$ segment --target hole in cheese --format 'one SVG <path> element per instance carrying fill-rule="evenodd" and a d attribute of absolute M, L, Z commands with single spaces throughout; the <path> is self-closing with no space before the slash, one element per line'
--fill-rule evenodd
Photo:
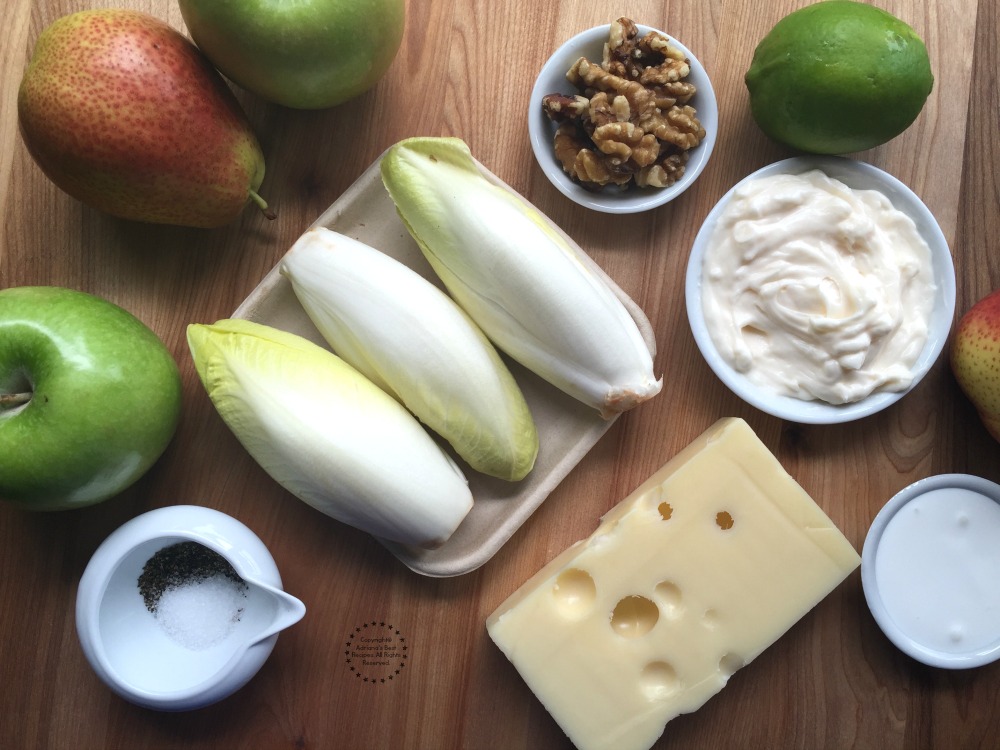
<path fill-rule="evenodd" d="M 734 520 L 731 514 L 726 511 L 721 511 L 716 514 L 716 524 L 723 530 L 728 530 L 732 528 L 734 524 Z"/>
<path fill-rule="evenodd" d="M 628 638 L 635 638 L 643 636 L 652 630 L 659 618 L 659 610 L 656 604 L 646 597 L 633 595 L 620 600 L 613 611 L 611 619 L 611 626 L 618 635 Z"/>
<path fill-rule="evenodd" d="M 661 605 L 664 615 L 672 619 L 680 617 L 682 610 L 682 595 L 680 587 L 676 584 L 670 581 L 661 581 L 655 588 L 655 594 Z"/>
<path fill-rule="evenodd" d="M 674 667 L 665 661 L 654 661 L 645 666 L 640 675 L 640 689 L 649 700 L 664 699 L 676 692 L 679 688 L 679 681 Z"/>
<path fill-rule="evenodd" d="M 671 518 L 673 510 L 672 507 L 668 502 L 664 501 L 659 504 L 657 508 L 658 511 L 663 520 L 668 520 Z"/>
<path fill-rule="evenodd" d="M 578 618 L 583 616 L 592 605 L 596 597 L 596 586 L 590 574 L 580 568 L 570 568 L 560 573 L 553 586 L 553 595 L 558 611 L 564 616 L 570 618 Z"/>
<path fill-rule="evenodd" d="M 744 666 L 744 661 L 739 655 L 731 653 L 727 653 L 720 659 L 719 670 L 727 679 L 739 669 Z"/>
<path fill-rule="evenodd" d="M 716 610 L 710 608 L 705 611 L 702 616 L 702 622 L 703 626 L 711 630 L 713 630 L 719 626 L 720 622 L 719 616 Z"/>

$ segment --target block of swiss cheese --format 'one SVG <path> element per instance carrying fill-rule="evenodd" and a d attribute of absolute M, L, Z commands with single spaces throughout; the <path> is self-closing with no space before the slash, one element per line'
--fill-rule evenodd
<path fill-rule="evenodd" d="M 716 423 L 605 515 L 595 533 L 561 553 L 516 591 L 487 620 L 488 633 L 579 750 L 650 748 L 661 735 L 670 718 L 695 711 L 725 686 L 731 674 L 765 650 L 859 566 L 857 551 L 742 419 L 730 418 Z"/>

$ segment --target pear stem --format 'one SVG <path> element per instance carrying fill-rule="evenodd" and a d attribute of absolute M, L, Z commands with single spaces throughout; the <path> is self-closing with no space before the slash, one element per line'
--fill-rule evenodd
<path fill-rule="evenodd" d="M 258 193 L 251 189 L 249 193 L 251 200 L 258 205 L 263 214 L 267 219 L 272 220 L 276 219 L 276 214 L 273 210 L 269 208 L 268 204 Z"/>
<path fill-rule="evenodd" d="M 31 400 L 32 396 L 31 392 L 25 392 L 21 393 L 8 393 L 0 394 L 0 410 L 7 409 L 12 409 L 25 404 Z"/>

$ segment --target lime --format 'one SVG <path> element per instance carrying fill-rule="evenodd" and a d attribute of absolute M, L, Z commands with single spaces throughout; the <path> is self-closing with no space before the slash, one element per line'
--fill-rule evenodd
<path fill-rule="evenodd" d="M 799 150 L 824 154 L 839 154 L 867 149 L 886 142 L 907 128 L 920 112 L 934 84 L 925 44 L 910 26 L 884 10 L 854 0 L 827 0 L 799 9 L 781 19 L 758 45 L 744 80 L 749 91 L 752 116 L 767 136 Z"/>

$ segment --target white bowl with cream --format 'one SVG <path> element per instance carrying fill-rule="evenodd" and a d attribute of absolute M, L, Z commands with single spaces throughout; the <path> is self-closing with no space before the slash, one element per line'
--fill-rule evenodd
<path fill-rule="evenodd" d="M 862 551 L 862 581 L 866 601 L 879 627 L 897 648 L 922 663 L 940 668 L 961 669 L 979 667 L 1000 659 L 1000 485 L 983 478 L 964 474 L 944 474 L 917 481 L 896 494 L 877 515 L 867 535 Z"/>
<path fill-rule="evenodd" d="M 841 157 L 801 156 L 774 163 L 751 174 L 728 191 L 708 215 L 695 240 L 689 260 L 685 289 L 688 317 L 696 343 L 712 370 L 731 390 L 752 406 L 779 418 L 802 423 L 832 424 L 856 420 L 887 408 L 916 386 L 942 353 L 951 327 L 955 306 L 955 273 L 950 251 L 936 220 L 920 199 L 902 182 L 870 164 Z M 924 279 L 924 292 L 899 293 L 904 283 L 883 272 L 886 265 L 868 246 L 856 259 L 843 249 L 855 242 L 878 244 L 897 230 L 908 233 L 927 247 L 903 263 L 914 267 L 895 275 L 906 281 Z M 906 315 L 922 305 L 926 307 L 908 344 L 897 346 L 905 355 L 905 365 L 880 363 L 879 356 L 907 331 Z M 719 327 L 720 279 L 735 279 L 730 319 Z M 722 251 L 739 258 L 736 268 L 719 265 Z M 820 199 L 814 199 L 812 181 L 820 185 Z M 760 368 L 777 368 L 775 378 Z M 781 186 L 789 177 L 798 184 Z M 844 245 L 829 253 L 831 243 Z M 760 264 L 765 254 L 772 266 Z M 772 209 L 776 218 L 768 225 Z M 754 194 L 761 187 L 763 199 Z"/>
<path fill-rule="evenodd" d="M 536 159 L 547 178 L 564 195 L 581 206 L 600 212 L 616 214 L 638 213 L 659 207 L 675 199 L 695 182 L 706 166 L 713 151 L 718 130 L 718 104 L 709 76 L 703 65 L 687 47 L 668 34 L 672 44 L 686 55 L 690 63 L 690 73 L 686 79 L 698 88 L 691 102 L 706 133 L 704 140 L 691 150 L 683 177 L 671 186 L 660 188 L 638 188 L 632 185 L 623 191 L 611 185 L 599 190 L 588 189 L 572 179 L 564 170 L 554 152 L 553 139 L 558 126 L 543 111 L 542 98 L 551 93 L 577 93 L 566 77 L 567 72 L 581 55 L 594 63 L 601 63 L 605 43 L 608 39 L 610 24 L 605 24 L 579 33 L 562 44 L 544 64 L 537 78 L 529 100 L 528 121 L 529 138 Z M 640 36 L 652 31 L 652 27 L 636 23 Z"/>

